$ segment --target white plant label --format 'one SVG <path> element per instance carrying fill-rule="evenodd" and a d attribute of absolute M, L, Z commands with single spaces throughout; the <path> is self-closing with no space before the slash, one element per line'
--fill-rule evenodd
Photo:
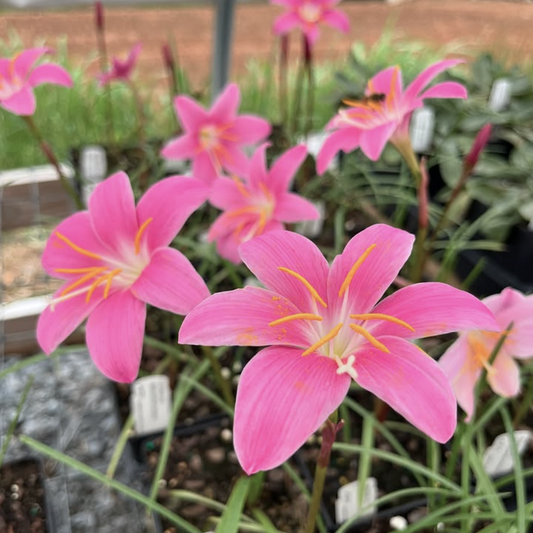
<path fill-rule="evenodd" d="M 507 108 L 511 100 L 511 91 L 512 85 L 510 81 L 506 78 L 502 78 L 495 81 L 491 89 L 488 106 L 491 110 L 495 112 L 499 112 Z"/>
<path fill-rule="evenodd" d="M 335 512 L 337 526 L 358 514 L 359 510 L 365 508 L 366 510 L 361 515 L 361 517 L 371 515 L 376 512 L 376 507 L 374 504 L 378 495 L 378 488 L 376 479 L 370 476 L 365 483 L 361 506 L 359 506 L 359 489 L 358 481 L 354 481 L 339 488 L 338 493 L 338 497 L 335 502 Z"/>
<path fill-rule="evenodd" d="M 511 443 L 509 439 L 509 435 L 506 433 L 495 438 L 493 444 L 486 449 L 483 458 L 483 466 L 488 475 L 492 477 L 503 475 L 509 473 L 513 468 L 513 457 L 511 451 Z M 521 457 L 533 436 L 533 432 L 526 430 L 514 431 L 514 436 L 516 441 L 518 453 Z"/>
<path fill-rule="evenodd" d="M 151 433 L 163 430 L 167 425 L 170 418 L 171 410 L 171 393 L 168 376 L 160 375 L 143 377 L 135 381 L 132 386 L 132 393 L 130 399 L 130 409 L 133 415 L 134 421 L 135 432 L 139 435 Z"/>
<path fill-rule="evenodd" d="M 85 181 L 95 184 L 105 179 L 107 172 L 107 157 L 105 149 L 103 147 L 96 145 L 90 145 L 83 148 L 80 155 L 80 171 L 82 176 Z"/>
<path fill-rule="evenodd" d="M 432 107 L 426 106 L 414 110 L 411 121 L 410 133 L 411 143 L 415 153 L 423 153 L 429 151 L 433 140 L 435 125 L 435 113 Z"/>
<path fill-rule="evenodd" d="M 310 238 L 314 238 L 320 235 L 322 231 L 325 216 L 326 212 L 326 206 L 324 200 L 319 200 L 311 203 L 315 206 L 319 213 L 319 217 L 315 220 L 310 220 L 299 223 L 296 230 L 299 233 L 305 236 Z"/>

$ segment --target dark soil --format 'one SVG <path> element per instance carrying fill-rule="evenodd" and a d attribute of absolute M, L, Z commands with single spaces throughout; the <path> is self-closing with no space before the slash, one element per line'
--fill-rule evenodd
<path fill-rule="evenodd" d="M 40 464 L 34 460 L 25 460 L 3 465 L 0 469 L 0 533 L 48 533 L 45 511 L 45 494 Z"/>

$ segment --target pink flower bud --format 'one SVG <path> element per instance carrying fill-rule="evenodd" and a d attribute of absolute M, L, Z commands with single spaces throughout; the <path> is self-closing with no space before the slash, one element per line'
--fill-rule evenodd
<path fill-rule="evenodd" d="M 103 31 L 104 27 L 104 11 L 103 6 L 101 1 L 96 1 L 95 4 L 95 20 L 96 26 L 98 31 Z"/>
<path fill-rule="evenodd" d="M 481 153 L 485 147 L 489 140 L 492 130 L 492 124 L 487 124 L 481 128 L 476 137 L 470 151 L 466 156 L 464 160 L 464 167 L 470 171 L 474 168 L 478 161 Z"/>

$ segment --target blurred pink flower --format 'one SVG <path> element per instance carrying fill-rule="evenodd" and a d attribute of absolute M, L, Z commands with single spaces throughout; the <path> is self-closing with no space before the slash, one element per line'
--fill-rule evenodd
<path fill-rule="evenodd" d="M 425 98 L 467 98 L 466 88 L 456 82 L 442 82 L 426 90 L 426 86 L 440 73 L 462 62 L 462 60 L 445 60 L 433 64 L 416 77 L 414 81 L 403 91 L 402 72 L 399 67 L 390 67 L 380 72 L 369 81 L 362 100 L 345 100 L 344 103 L 350 107 L 341 109 L 325 128 L 334 131 L 325 142 L 317 159 L 317 169 L 320 175 L 326 170 L 337 151 L 349 152 L 359 147 L 372 160 L 378 160 L 387 142 L 392 142 L 402 154 L 407 143 L 410 147 L 409 132 L 409 124 L 413 110 L 421 107 Z"/>
<path fill-rule="evenodd" d="M 113 81 L 121 81 L 126 82 L 130 81 L 134 69 L 138 59 L 138 57 L 142 49 L 142 43 L 137 43 L 131 50 L 127 58 L 123 61 L 113 56 L 111 70 L 110 71 L 102 73 L 97 76 L 100 86 L 104 86 Z"/>
<path fill-rule="evenodd" d="M 237 84 L 229 84 L 215 101 L 211 109 L 207 111 L 194 100 L 186 96 L 178 96 L 175 100 L 176 113 L 185 131 L 183 135 L 169 142 L 162 150 L 162 157 L 169 159 L 193 159 L 192 175 L 210 185 L 224 170 L 233 174 L 244 175 L 248 172 L 249 162 L 242 150 L 243 147 L 255 144 L 263 140 L 271 133 L 270 123 L 262 118 L 250 115 L 236 116 L 240 101 L 240 92 Z"/>
<path fill-rule="evenodd" d="M 86 329 L 86 342 L 93 361 L 103 374 L 118 382 L 132 382 L 137 375 L 141 357 L 147 304 L 184 315 L 210 294 L 206 285 L 185 256 L 168 246 L 190 215 L 208 197 L 208 190 L 201 181 L 186 177 L 173 177 L 160 181 L 146 192 L 136 207 L 129 179 L 125 173 L 121 172 L 110 177 L 98 185 L 89 199 L 88 211 L 78 212 L 61 222 L 47 242 L 42 259 L 43 267 L 48 274 L 65 280 L 65 284 L 56 292 L 50 304 L 40 316 L 37 327 L 37 339 L 43 350 L 49 354 L 62 342 L 88 317 Z"/>
<path fill-rule="evenodd" d="M 513 358 L 520 359 L 533 357 L 533 296 L 525 296 L 520 292 L 511 288 L 506 288 L 499 294 L 484 299 L 483 303 L 492 311 L 501 330 L 497 333 L 481 330 L 461 333 L 455 343 L 451 345 L 438 362 L 451 381 L 458 403 L 470 419 L 475 410 L 474 395 L 476 384 L 480 377 L 484 367 L 487 371 L 487 381 L 495 393 L 504 397 L 515 397 L 520 391 L 520 368 Z M 492 365 L 488 361 L 502 334 L 512 322 L 512 326 Z"/>
<path fill-rule="evenodd" d="M 284 229 L 284 222 L 288 223 L 319 218 L 318 210 L 311 203 L 300 196 L 289 191 L 292 180 L 308 153 L 304 145 L 296 146 L 284 153 L 268 171 L 266 167 L 265 155 L 267 143 L 255 152 L 245 182 L 238 179 L 220 178 L 214 183 L 210 197 L 210 203 L 224 211 L 209 229 L 208 241 L 216 241 L 219 255 L 235 263 L 241 262 L 238 250 L 239 245 L 262 233 L 278 229 Z"/>
<path fill-rule="evenodd" d="M 489 310 L 472 295 L 441 283 L 420 283 L 405 287 L 378 303 L 410 255 L 414 239 L 410 233 L 384 225 L 373 225 L 352 238 L 330 267 L 318 248 L 305 237 L 286 231 L 271 231 L 240 246 L 241 259 L 267 289 L 248 287 L 211 296 L 187 315 L 180 331 L 179 342 L 184 344 L 266 346 L 246 366 L 240 378 L 235 409 L 235 449 L 241 465 L 248 474 L 276 467 L 290 457 L 342 402 L 353 380 L 388 403 L 414 425 L 439 442 L 446 442 L 453 433 L 456 423 L 456 402 L 448 379 L 437 363 L 410 340 L 463 329 L 498 329 L 497 324 Z"/>
<path fill-rule="evenodd" d="M 6 58 L 0 58 L 0 106 L 14 114 L 26 116 L 33 115 L 36 108 L 36 101 L 32 88 L 44 83 L 49 83 L 72 88 L 72 80 L 67 71 L 57 64 L 51 63 L 34 66 L 37 61 L 44 55 L 52 52 L 47 48 L 33 48 L 21 52 L 10 59 Z"/>
<path fill-rule="evenodd" d="M 332 9 L 342 0 L 271 0 L 271 3 L 281 5 L 287 8 L 287 12 L 278 17 L 274 25 L 274 32 L 279 35 L 287 33 L 294 28 L 300 28 L 310 46 L 314 45 L 319 35 L 319 24 L 324 23 L 344 33 L 348 32 L 350 28 L 350 23 L 348 17 L 341 11 L 337 9 Z"/>

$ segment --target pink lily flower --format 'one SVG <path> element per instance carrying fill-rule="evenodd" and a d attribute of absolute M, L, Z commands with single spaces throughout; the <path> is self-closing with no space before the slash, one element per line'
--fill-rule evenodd
<path fill-rule="evenodd" d="M 100 86 L 104 86 L 114 81 L 118 81 L 129 82 L 138 59 L 138 57 L 142 49 L 142 43 L 137 43 L 131 50 L 129 54 L 125 60 L 121 60 L 115 57 L 112 58 L 112 64 L 111 68 L 108 72 L 104 72 L 98 75 L 97 77 Z"/>
<path fill-rule="evenodd" d="M 456 402 L 448 379 L 437 363 L 409 340 L 464 329 L 499 329 L 490 311 L 472 295 L 441 283 L 422 283 L 410 285 L 377 303 L 395 278 L 411 253 L 414 235 L 385 225 L 373 225 L 352 238 L 330 267 L 318 248 L 303 236 L 288 231 L 273 231 L 253 239 L 240 246 L 241 258 L 267 289 L 249 287 L 213 295 L 204 301 L 187 316 L 180 331 L 180 343 L 219 345 L 271 346 L 260 351 L 245 368 L 240 379 L 236 401 L 234 433 L 235 450 L 242 466 L 248 474 L 276 467 L 290 457 L 342 402 L 353 380 L 388 403 L 414 425 L 437 441 L 444 442 L 450 438 L 456 426 Z"/>
<path fill-rule="evenodd" d="M 33 115 L 36 108 L 36 102 L 33 88 L 44 83 L 49 83 L 72 88 L 73 83 L 70 74 L 58 64 L 50 63 L 35 66 L 35 64 L 42 56 L 52 52 L 47 48 L 34 48 L 25 50 L 11 58 L 0 58 L 0 106 L 15 114 L 23 116 Z"/>
<path fill-rule="evenodd" d="M 42 259 L 43 267 L 48 274 L 65 280 L 65 284 L 54 294 L 52 301 L 39 318 L 37 328 L 37 341 L 48 355 L 62 342 L 88 317 L 86 329 L 86 342 L 93 361 L 103 374 L 115 381 L 132 382 L 137 375 L 141 357 L 147 304 L 184 315 L 210 294 L 207 286 L 184 255 L 168 246 L 192 212 L 207 199 L 208 191 L 204 184 L 192 178 L 176 176 L 160 181 L 146 192 L 136 207 L 129 179 L 125 173 L 119 172 L 97 185 L 89 200 L 88 211 L 78 212 L 60 223 L 47 242 Z"/>
<path fill-rule="evenodd" d="M 294 28 L 300 28 L 310 46 L 314 45 L 319 36 L 319 30 L 318 26 L 322 22 L 344 33 L 348 33 L 350 28 L 350 22 L 347 16 L 341 11 L 337 9 L 332 9 L 342 0 L 271 0 L 271 3 L 281 5 L 287 8 L 287 12 L 278 17 L 274 25 L 274 33 L 278 35 L 286 34 Z"/>
<path fill-rule="evenodd" d="M 240 101 L 240 92 L 237 84 L 229 84 L 216 100 L 208 112 L 195 101 L 187 96 L 178 96 L 175 100 L 176 113 L 185 131 L 184 135 L 170 141 L 161 152 L 163 157 L 169 159 L 193 159 L 193 176 L 211 185 L 216 178 L 225 170 L 232 174 L 247 175 L 249 162 L 243 152 L 242 147 L 256 144 L 267 137 L 271 130 L 270 124 L 262 118 L 250 115 L 236 116 Z"/>
<path fill-rule="evenodd" d="M 513 397 L 520 393 L 520 376 L 519 365 L 513 360 L 533 357 L 533 296 L 525 296 L 520 292 L 511 288 L 506 288 L 499 294 L 486 297 L 483 302 L 493 313 L 501 331 L 496 333 L 483 329 L 462 333 L 438 361 L 451 382 L 459 405 L 467 413 L 467 422 L 475 411 L 474 394 L 476 385 L 484 367 L 487 371 L 487 382 L 495 393 L 504 397 Z M 512 325 L 492 365 L 489 364 L 489 358 L 504 331 L 508 328 Z"/>
<path fill-rule="evenodd" d="M 387 142 L 390 141 L 403 155 L 406 145 L 410 146 L 409 125 L 413 111 L 423 105 L 423 100 L 427 98 L 467 98 L 466 88 L 456 82 L 441 82 L 426 90 L 426 86 L 439 74 L 445 70 L 463 62 L 462 60 L 443 60 L 432 65 L 426 69 L 403 91 L 402 72 L 397 66 L 388 68 L 378 73 L 368 82 L 364 97 L 359 100 L 345 100 L 344 102 L 348 107 L 340 110 L 325 128 L 334 132 L 325 142 L 317 159 L 317 169 L 320 175 L 326 170 L 337 151 L 351 152 L 358 147 L 373 161 L 378 160 Z"/>
<path fill-rule="evenodd" d="M 284 224 L 306 220 L 313 220 L 319 218 L 319 213 L 312 203 L 296 194 L 289 192 L 289 187 L 296 172 L 307 156 L 306 145 L 299 145 L 287 151 L 275 162 L 269 172 L 266 167 L 265 155 L 268 144 L 264 144 L 253 155 L 247 181 L 241 181 L 237 176 L 233 179 L 221 177 L 214 183 L 209 200 L 214 206 L 224 211 L 211 226 L 208 235 L 208 241 L 217 241 L 217 250 L 221 256 L 237 264 L 241 262 L 238 250 L 239 245 L 258 235 L 274 230 L 284 229 Z"/>

